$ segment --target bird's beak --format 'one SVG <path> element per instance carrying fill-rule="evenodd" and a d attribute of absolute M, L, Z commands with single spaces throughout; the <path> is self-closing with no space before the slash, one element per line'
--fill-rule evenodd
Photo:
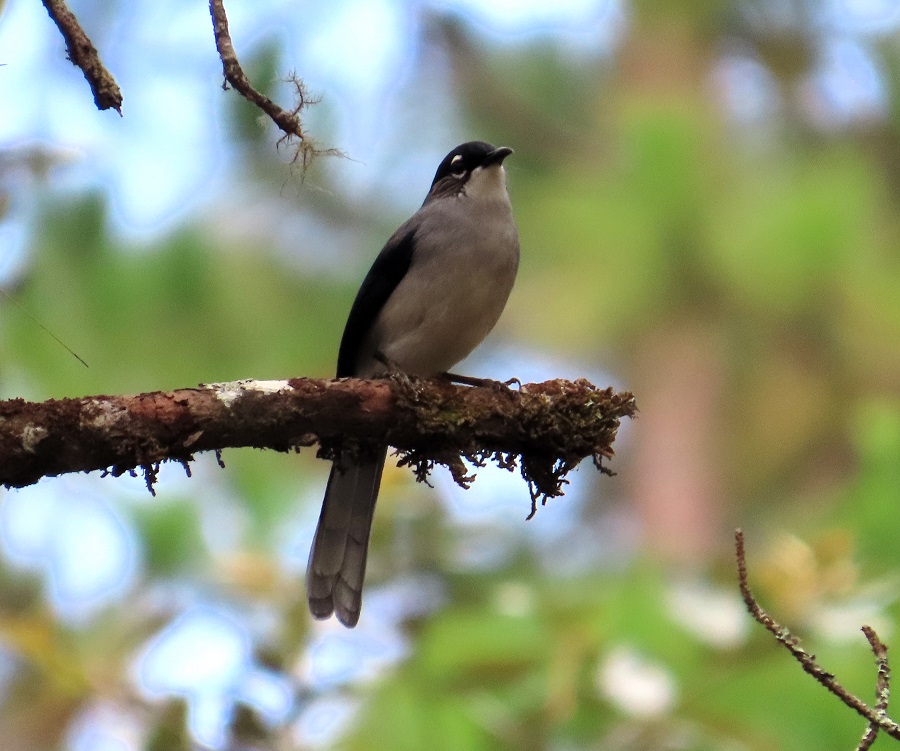
<path fill-rule="evenodd" d="M 486 155 L 481 164 L 481 166 L 485 168 L 495 164 L 501 164 L 506 157 L 513 153 L 512 149 L 508 147 L 498 147 Z"/>

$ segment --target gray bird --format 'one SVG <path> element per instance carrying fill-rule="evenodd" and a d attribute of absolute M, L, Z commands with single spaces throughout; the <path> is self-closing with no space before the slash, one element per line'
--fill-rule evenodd
<path fill-rule="evenodd" d="M 336 377 L 378 377 L 392 370 L 424 378 L 445 373 L 471 352 L 495 326 L 512 290 L 519 262 L 519 245 L 502 162 L 513 150 L 473 140 L 454 149 L 440 163 L 425 201 L 416 213 L 391 236 L 366 275 L 349 314 L 339 350 Z M 387 448 L 383 445 L 368 458 L 340 457 L 332 467 L 307 568 L 307 593 L 311 614 L 321 620 L 335 614 L 340 622 L 351 629 L 359 620 L 368 544 Z"/>

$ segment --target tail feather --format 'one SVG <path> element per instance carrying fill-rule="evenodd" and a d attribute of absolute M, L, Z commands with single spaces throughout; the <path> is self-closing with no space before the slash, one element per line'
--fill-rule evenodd
<path fill-rule="evenodd" d="M 310 610 L 314 617 L 324 619 L 335 613 L 341 623 L 349 627 L 354 627 L 359 619 L 368 545 L 376 501 L 387 450 L 385 446 L 373 460 L 358 460 L 354 463 L 344 462 L 346 467 L 342 473 L 337 462 L 332 468 L 307 568 L 307 591 Z"/>

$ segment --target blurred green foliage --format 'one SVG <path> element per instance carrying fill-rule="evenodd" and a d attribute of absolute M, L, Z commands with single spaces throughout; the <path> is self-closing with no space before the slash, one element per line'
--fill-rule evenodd
<path fill-rule="evenodd" d="M 527 346 L 614 370 L 644 404 L 671 405 L 670 423 L 646 409 L 632 430 L 637 447 L 651 443 L 641 425 L 666 430 L 663 452 L 622 451 L 614 466 L 621 478 L 597 484 L 597 499 L 611 486 L 637 525 L 650 530 L 619 560 L 566 575 L 552 574 L 527 544 L 501 566 L 466 569 L 451 558 L 454 531 L 428 494 L 410 492 L 409 477 L 388 473 L 374 537 L 369 580 L 385 582 L 414 570 L 438 575 L 448 591 L 444 606 L 404 621 L 409 656 L 380 674 L 336 693 L 360 699 L 360 709 L 335 745 L 350 749 L 852 749 L 864 723 L 810 680 L 761 629 L 750 626 L 726 643 L 704 636 L 696 624 L 728 617 L 711 604 L 680 616 L 671 602 L 679 580 L 696 579 L 736 597 L 730 542 L 734 525 L 747 527 L 751 580 L 774 615 L 789 619 L 827 668 L 863 699 L 874 695 L 874 667 L 863 638 L 846 635 L 872 615 L 889 645 L 897 613 L 900 447 L 900 130 L 896 42 L 875 49 L 892 86 L 885 119 L 822 133 L 798 116 L 793 98 L 760 134 L 731 120 L 708 83 L 723 41 L 737 37 L 766 61 L 784 91 L 811 66 L 809 30 L 742 26 L 738 3 L 635 2 L 632 28 L 613 58 L 584 62 L 540 42 L 490 50 L 457 21 L 435 20 L 430 43 L 443 45 L 474 134 L 517 147 L 508 171 L 523 249 L 522 271 L 501 333 Z M 267 239 L 232 241 L 223 215 L 193 219 L 161 240 L 129 248 L 109 230 L 109 209 L 100 193 L 60 198 L 49 191 L 32 239 L 32 261 L 15 296 L 91 364 L 85 370 L 14 308 L 5 307 L 0 335 L 2 396 L 34 398 L 165 389 L 245 377 L 272 378 L 331 374 L 343 322 L 367 258 L 379 247 L 388 221 L 375 219 L 359 271 L 344 279 L 286 264 Z M 154 504 L 120 503 L 141 540 L 141 580 L 121 604 L 76 627 L 61 623 L 39 595 L 40 584 L 5 567 L 0 573 L 0 642 L 17 660 L 0 712 L 0 737 L 17 739 L 17 750 L 59 747 L 69 721 L 93 702 L 130 696 L 127 667 L 135 652 L 173 613 L 137 607 L 154 585 L 175 579 L 248 615 L 264 610 L 279 624 L 263 634 L 251 627 L 257 659 L 291 677 L 310 635 L 297 573 L 281 570 L 276 550 L 304 492 L 324 484 L 324 469 L 313 458 L 230 451 L 218 481 L 248 520 L 236 548 L 227 554 L 208 548 L 201 509 L 189 495 Z M 667 486 L 662 466 L 700 431 L 711 452 L 690 458 L 720 492 L 707 494 L 698 512 L 710 522 L 703 550 L 679 548 L 679 530 L 651 531 Z M 232 96 L 227 124 L 260 201 L 283 202 L 292 180 L 252 110 Z M 341 189 L 323 171 L 321 194 L 298 189 L 292 208 L 352 224 L 376 209 L 340 204 Z M 183 704 L 146 708 L 146 749 L 186 747 Z M 605 690 L 601 675 L 618 649 L 632 650 L 657 669 L 644 685 L 637 669 Z M 681 365 L 694 358 L 690 331 L 711 343 L 697 360 L 711 380 L 667 392 Z M 271 83 L 283 66 L 281 49 L 263 43 L 251 59 L 254 80 Z M 642 698 L 659 688 L 659 670 L 675 689 L 660 711 L 643 711 Z M 609 499 L 588 504 L 583 525 L 609 523 Z M 418 544 L 399 562 L 400 530 L 412 523 Z M 273 727 L 266 743 L 290 747 L 290 728 Z M 700 404 L 714 416 L 702 427 L 688 409 Z M 827 626 L 848 609 L 853 626 Z"/>

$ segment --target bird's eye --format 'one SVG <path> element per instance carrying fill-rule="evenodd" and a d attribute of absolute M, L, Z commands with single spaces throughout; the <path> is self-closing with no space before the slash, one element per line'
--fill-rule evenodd
<path fill-rule="evenodd" d="M 454 175 L 460 175 L 464 173 L 465 169 L 463 162 L 463 157 L 458 154 L 454 156 L 450 163 L 451 171 Z"/>

